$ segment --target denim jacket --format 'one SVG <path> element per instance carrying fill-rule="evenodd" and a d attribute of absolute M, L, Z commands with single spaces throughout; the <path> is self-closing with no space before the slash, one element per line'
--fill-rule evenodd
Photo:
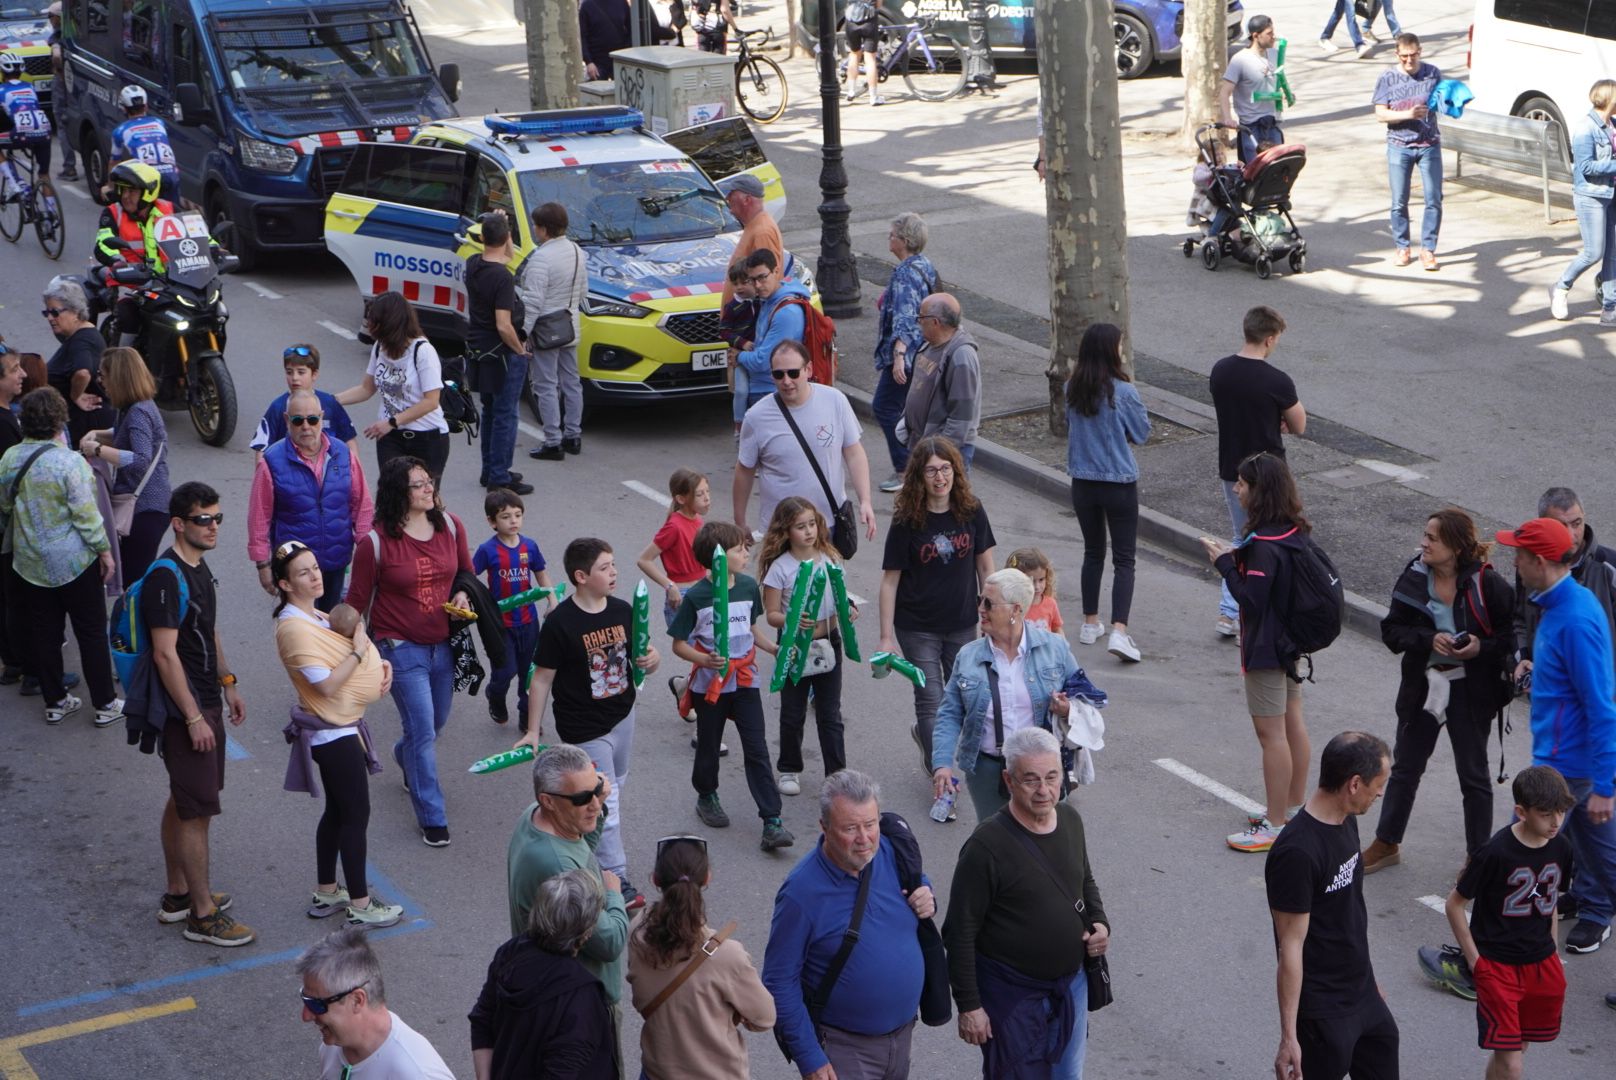
<path fill-rule="evenodd" d="M 949 767 L 967 773 L 975 769 L 984 734 L 993 724 L 991 693 L 986 671 L 992 657 L 989 639 L 983 636 L 964 646 L 958 653 L 938 710 L 933 735 L 932 768 Z M 1066 638 L 1031 626 L 1024 626 L 1027 648 L 1023 666 L 1033 713 L 1042 728 L 1053 730 L 1048 704 L 1052 694 L 1060 691 L 1067 678 L 1079 669 Z"/>
<path fill-rule="evenodd" d="M 1149 416 L 1133 383 L 1118 379 L 1113 381 L 1114 397 L 1110 404 L 1102 403 L 1096 415 L 1087 418 L 1068 406 L 1068 474 L 1075 479 L 1116 483 L 1132 483 L 1138 481 L 1138 468 L 1129 444 L 1143 444 L 1152 432 Z"/>
<path fill-rule="evenodd" d="M 1609 126 L 1591 109 L 1588 114 L 1578 123 L 1572 136 L 1573 174 L 1573 190 L 1575 195 L 1609 199 L 1616 193 L 1616 158 L 1613 154 Z"/>

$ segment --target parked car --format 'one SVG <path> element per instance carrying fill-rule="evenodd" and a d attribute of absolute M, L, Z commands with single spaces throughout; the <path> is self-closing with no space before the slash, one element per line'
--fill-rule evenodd
<path fill-rule="evenodd" d="M 1469 35 L 1469 86 L 1475 96 L 1469 106 L 1472 110 L 1548 121 L 1558 129 L 1558 142 L 1569 162 L 1570 146 L 1567 124 L 1588 112 L 1588 92 L 1592 84 L 1616 71 L 1616 1 L 1602 0 L 1477 0 Z"/>

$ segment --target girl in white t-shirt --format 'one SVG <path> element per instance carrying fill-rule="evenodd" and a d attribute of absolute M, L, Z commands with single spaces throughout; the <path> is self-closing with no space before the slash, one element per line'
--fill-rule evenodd
<path fill-rule="evenodd" d="M 395 290 L 375 296 L 368 308 L 369 333 L 375 340 L 362 382 L 335 395 L 344 406 L 368 400 L 381 391 L 377 421 L 363 429 L 364 436 L 377 441 L 377 471 L 392 458 L 410 455 L 421 460 L 436 483 L 440 481 L 449 455 L 449 429 L 438 399 L 443 386 L 440 355 L 422 333 L 414 308 Z"/>
<path fill-rule="evenodd" d="M 802 743 L 809 695 L 812 690 L 816 724 L 826 777 L 846 767 L 840 700 L 842 687 L 842 647 L 833 594 L 827 585 L 819 610 L 802 617 L 814 623 L 814 639 L 829 641 L 833 666 L 822 674 L 806 675 L 796 684 L 786 683 L 780 696 L 780 752 L 777 762 L 780 793 L 791 796 L 801 793 Z M 760 561 L 764 608 L 769 625 L 783 632 L 800 565 L 811 561 L 820 566 L 841 564 L 838 554 L 831 544 L 829 527 L 819 509 L 807 499 L 791 495 L 777 504 L 764 537 Z"/>

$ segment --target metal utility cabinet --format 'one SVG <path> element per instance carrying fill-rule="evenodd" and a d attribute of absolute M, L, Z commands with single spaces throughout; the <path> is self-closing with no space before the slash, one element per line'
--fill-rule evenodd
<path fill-rule="evenodd" d="M 652 132 L 659 135 L 735 114 L 734 81 L 735 57 L 672 46 L 642 46 L 612 52 L 618 104 L 639 110 L 646 118 Z"/>

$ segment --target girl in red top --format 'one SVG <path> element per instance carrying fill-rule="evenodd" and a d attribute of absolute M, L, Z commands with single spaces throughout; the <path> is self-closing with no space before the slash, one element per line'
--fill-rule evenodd
<path fill-rule="evenodd" d="M 452 586 L 457 572 L 474 573 L 463 523 L 443 509 L 424 461 L 403 455 L 383 463 L 377 485 L 374 529 L 357 544 L 347 602 L 367 617 L 372 638 L 393 670 L 392 696 L 402 723 L 402 738 L 393 746 L 393 756 L 403 773 L 426 845 L 442 848 L 450 842 L 443 795 L 436 773 L 435 740 L 449 718 L 453 695 L 454 665 L 445 603 L 465 609 L 469 600 Z"/>
<path fill-rule="evenodd" d="M 1007 568 L 1019 569 L 1029 577 L 1034 587 L 1034 601 L 1024 614 L 1026 623 L 1058 635 L 1063 635 L 1063 622 L 1056 598 L 1056 574 L 1048 557 L 1040 549 L 1028 547 L 1013 552 L 1005 564 Z"/>
<path fill-rule="evenodd" d="M 665 593 L 664 624 L 670 626 L 684 594 L 695 582 L 705 577 L 705 571 L 695 559 L 693 548 L 694 537 L 703 524 L 703 515 L 710 510 L 711 498 L 708 480 L 703 474 L 689 468 L 679 468 L 669 477 L 670 510 L 664 523 L 638 558 L 637 565 L 647 578 L 662 587 Z"/>

